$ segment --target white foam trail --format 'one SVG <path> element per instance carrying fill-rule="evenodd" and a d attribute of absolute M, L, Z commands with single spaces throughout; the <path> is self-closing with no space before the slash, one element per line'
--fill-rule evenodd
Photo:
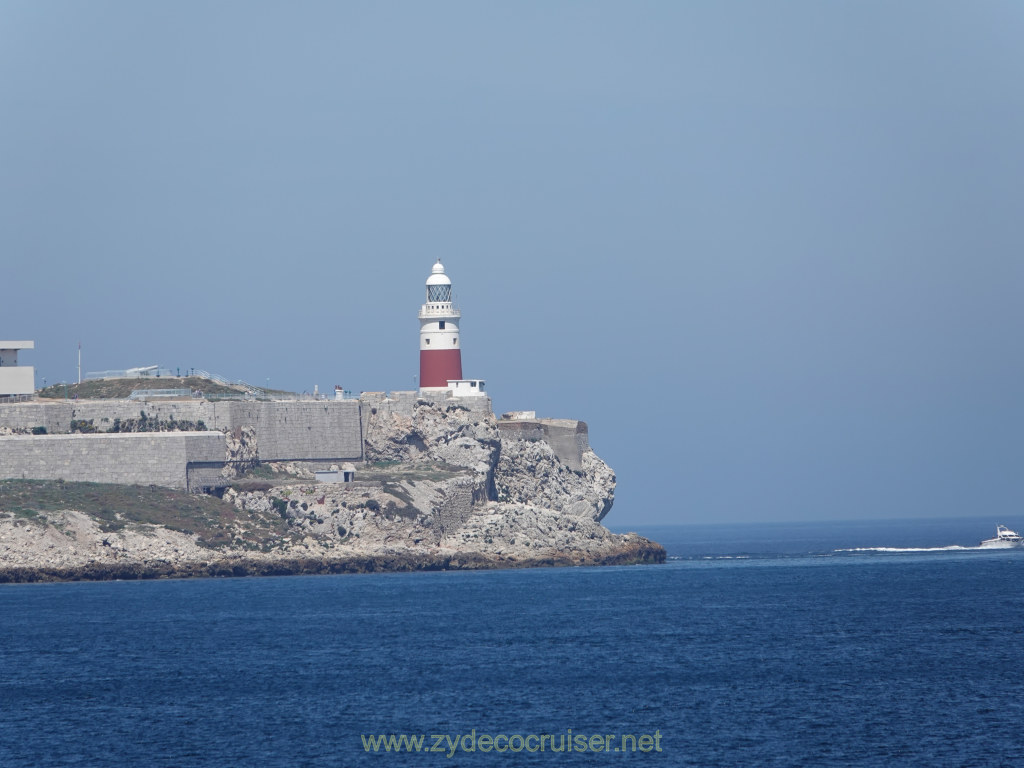
<path fill-rule="evenodd" d="M 956 551 L 974 549 L 981 549 L 978 547 L 966 547 L 958 545 L 952 545 L 952 546 L 923 548 L 903 547 L 867 547 L 843 549 L 838 549 L 833 551 L 840 552 L 889 552 L 898 553 L 921 552 L 952 551 Z"/>

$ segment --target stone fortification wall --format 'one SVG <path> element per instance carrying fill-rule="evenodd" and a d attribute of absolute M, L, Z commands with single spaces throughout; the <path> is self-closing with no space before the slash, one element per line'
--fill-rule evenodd
<path fill-rule="evenodd" d="M 363 392 L 359 398 L 361 426 L 361 435 L 366 436 L 371 428 L 372 423 L 380 419 L 390 419 L 395 415 L 408 419 L 412 419 L 415 398 L 403 396 L 416 394 L 407 392 L 389 394 L 384 392 Z M 404 397 L 397 397 L 393 395 L 401 395 Z"/>
<path fill-rule="evenodd" d="M 229 403 L 198 400 L 166 401 L 156 402 L 121 400 L 80 400 L 70 402 L 72 420 L 91 421 L 96 430 L 102 432 L 110 430 L 115 420 L 139 419 L 144 413 L 147 419 L 166 421 L 174 420 L 197 423 L 202 421 L 208 429 L 231 429 L 229 410 L 225 407 Z"/>
<path fill-rule="evenodd" d="M 435 526 L 440 537 L 451 534 L 461 528 L 473 513 L 474 508 L 478 508 L 488 500 L 487 482 L 485 478 L 473 478 L 469 477 L 447 482 L 443 487 L 443 500 L 438 506 L 435 512 Z"/>
<path fill-rule="evenodd" d="M 20 435 L 0 437 L 0 477 L 9 478 L 155 485 L 184 490 L 189 490 L 189 468 L 193 469 L 198 479 L 199 470 L 219 470 L 223 465 L 226 452 L 225 435 L 219 432 L 168 432 L 152 433 L 24 436 Z"/>
<path fill-rule="evenodd" d="M 366 460 L 365 447 L 369 424 L 390 424 L 406 437 L 421 399 L 416 391 L 366 394 L 358 401 L 163 401 L 89 400 L 0 404 L 0 431 L 26 432 L 42 426 L 48 434 L 33 437 L 39 442 L 18 443 L 25 450 L 19 459 L 10 451 L 0 459 L 0 476 L 45 479 L 78 479 L 102 482 L 134 482 L 196 488 L 224 485 L 220 473 L 226 459 L 301 463 L 310 468 L 325 467 L 337 462 Z M 203 460 L 188 460 L 174 448 L 155 448 L 176 443 L 87 442 L 65 441 L 41 438 L 117 437 L 124 436 L 153 437 L 181 435 L 180 431 L 150 432 L 154 421 L 162 428 L 185 430 L 206 428 L 220 447 L 220 454 Z M 460 413 L 468 418 L 467 424 L 488 421 L 490 398 L 443 398 L 439 399 L 444 414 Z M 470 457 L 461 443 L 444 440 L 437 458 L 459 466 Z M 246 457 L 228 456 L 224 432 L 237 442 L 245 429 Z M 120 467 L 126 445 L 147 445 L 137 462 Z M 73 420 L 89 427 L 90 435 L 69 434 Z M 164 470 L 138 469 L 135 464 L 152 461 L 167 464 Z M 422 426 L 429 431 L 442 428 L 431 423 Z M 72 461 L 86 451 L 89 460 Z"/>
<path fill-rule="evenodd" d="M 228 423 L 223 426 L 217 421 L 217 428 L 251 426 L 255 428 L 259 457 L 260 461 L 361 460 L 363 453 L 359 401 L 305 401 L 243 402 L 219 402 L 216 407 L 229 410 Z"/>
<path fill-rule="evenodd" d="M 143 414 L 150 420 L 201 423 L 211 430 L 231 431 L 248 426 L 255 428 L 260 461 L 318 460 L 360 460 L 362 456 L 362 432 L 360 422 L 360 403 L 356 401 L 279 401 L 259 402 L 202 400 L 151 402 L 120 400 L 83 400 L 79 401 L 0 405 L 0 427 L 22 430 L 43 426 L 49 434 L 69 433 L 72 420 L 91 422 L 96 431 L 102 433 L 112 429 L 116 421 L 138 420 Z"/>
<path fill-rule="evenodd" d="M 112 428 L 115 420 L 139 419 L 143 413 L 150 419 L 202 422 L 210 429 L 230 429 L 230 410 L 224 404 L 199 400 L 151 402 L 120 400 L 73 400 L 71 401 L 35 402 L 0 406 L 0 426 L 15 429 L 27 429 L 40 426 L 45 428 L 49 434 L 65 434 L 70 432 L 71 420 L 91 421 L 97 432 L 106 432 Z"/>
<path fill-rule="evenodd" d="M 56 403 L 28 402 L 12 404 L 0 404 L 0 428 L 16 430 L 26 430 L 36 427 L 44 427 L 49 434 L 69 433 L 72 416 L 72 407 L 70 403 Z"/>
<path fill-rule="evenodd" d="M 543 441 L 550 445 L 555 454 L 564 465 L 578 472 L 583 469 L 583 454 L 590 450 L 587 424 L 581 421 L 565 419 L 534 419 L 532 420 L 502 420 L 497 422 L 499 431 L 503 438 L 538 441 Z"/>

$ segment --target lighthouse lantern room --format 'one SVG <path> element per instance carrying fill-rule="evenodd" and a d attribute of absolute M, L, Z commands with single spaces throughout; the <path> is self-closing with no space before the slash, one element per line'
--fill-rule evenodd
<path fill-rule="evenodd" d="M 449 389 L 448 381 L 462 380 L 462 370 L 459 325 L 461 312 L 455 308 L 452 299 L 452 285 L 439 258 L 426 282 L 426 301 L 419 311 L 420 329 L 420 389 Z"/>

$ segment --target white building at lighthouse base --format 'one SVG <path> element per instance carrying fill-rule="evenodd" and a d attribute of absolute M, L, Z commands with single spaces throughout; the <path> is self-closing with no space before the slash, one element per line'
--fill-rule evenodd
<path fill-rule="evenodd" d="M 451 392 L 453 397 L 486 397 L 485 384 L 485 380 L 475 379 L 460 379 L 458 380 L 447 380 L 447 387 Z"/>

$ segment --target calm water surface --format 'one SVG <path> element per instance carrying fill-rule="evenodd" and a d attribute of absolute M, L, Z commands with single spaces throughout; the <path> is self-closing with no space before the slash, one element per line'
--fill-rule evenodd
<path fill-rule="evenodd" d="M 672 558 L 665 566 L 8 586 L 0 586 L 0 766 L 306 766 L 609 765 L 632 761 L 677 766 L 976 766 L 1023 765 L 1021 660 L 1024 656 L 1024 552 L 959 549 L 994 534 L 994 522 L 972 520 L 776 526 L 699 526 L 642 530 L 665 544 Z M 550 734 L 613 735 L 613 750 L 623 735 L 659 734 L 659 752 L 544 752 L 367 753 L 361 736 L 410 734 L 458 736 L 476 734 Z"/>

